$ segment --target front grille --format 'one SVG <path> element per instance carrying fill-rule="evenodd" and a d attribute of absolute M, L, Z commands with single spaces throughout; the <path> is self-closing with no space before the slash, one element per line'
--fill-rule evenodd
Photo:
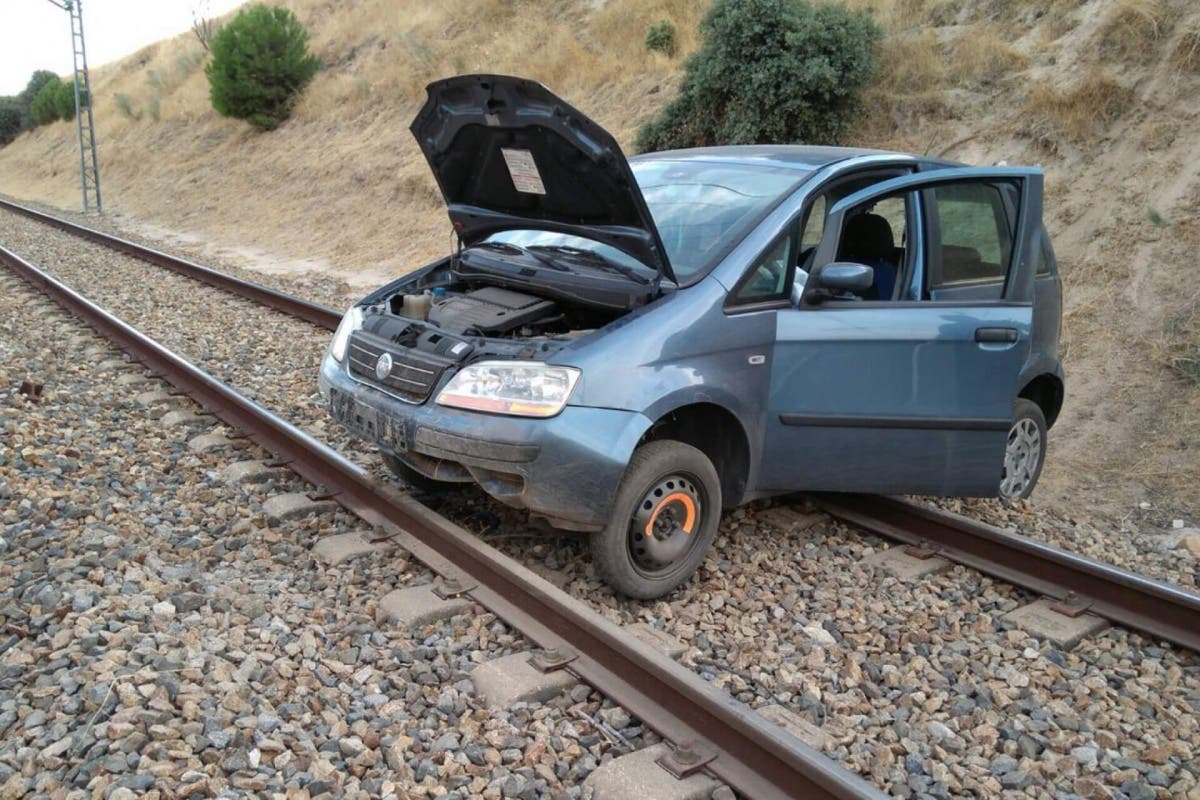
<path fill-rule="evenodd" d="M 349 368 L 352 375 L 358 380 L 375 385 L 408 402 L 421 403 L 427 399 L 444 371 L 453 361 L 401 346 L 359 330 L 352 335 L 349 344 Z M 381 379 L 376 372 L 381 357 L 385 352 L 390 356 L 392 363 L 390 370 Z"/>

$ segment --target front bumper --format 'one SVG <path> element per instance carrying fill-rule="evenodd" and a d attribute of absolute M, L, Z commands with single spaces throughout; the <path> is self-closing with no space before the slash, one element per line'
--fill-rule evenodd
<path fill-rule="evenodd" d="M 615 494 L 633 451 L 652 421 L 640 413 L 622 410 L 569 406 L 552 419 L 537 419 L 503 416 L 437 406 L 432 399 L 421 405 L 409 404 L 350 377 L 344 366 L 327 354 L 320 369 L 319 385 L 339 423 L 386 449 L 419 473 L 438 480 L 477 483 L 491 496 L 509 506 L 525 509 L 559 527 L 586 531 L 605 526 Z"/>

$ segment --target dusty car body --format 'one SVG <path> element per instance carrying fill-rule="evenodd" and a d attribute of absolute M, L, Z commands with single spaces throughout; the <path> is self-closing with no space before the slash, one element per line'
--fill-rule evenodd
<path fill-rule="evenodd" d="M 1042 216 L 1042 174 L 1027 167 L 970 167 L 905 154 L 806 146 L 744 146 L 655 153 L 626 159 L 610 134 L 536 82 L 474 74 L 436 82 L 412 128 L 442 190 L 461 247 L 454 253 L 369 294 L 348 312 L 320 368 L 320 384 L 336 420 L 378 444 L 388 463 L 408 479 L 476 483 L 496 499 L 564 528 L 591 532 L 596 567 L 617 590 L 636 597 L 657 597 L 685 580 L 703 559 L 722 510 L 767 495 L 800 490 L 1024 497 L 1034 488 L 1044 460 L 1046 437 L 1063 401 L 1063 375 L 1058 355 L 1062 289 Z"/>

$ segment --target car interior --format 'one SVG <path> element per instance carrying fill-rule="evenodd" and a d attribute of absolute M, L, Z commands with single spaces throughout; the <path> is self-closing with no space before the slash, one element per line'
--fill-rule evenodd
<path fill-rule="evenodd" d="M 862 292 L 845 292 L 829 299 L 836 301 L 863 301 L 981 299 L 999 299 L 1011 248 L 1012 224 L 1001 186 L 972 184 L 936 188 L 928 194 L 930 237 L 937 244 L 929 246 L 920 296 L 903 297 L 910 272 L 908 227 L 918 195 L 911 191 L 876 199 L 847 213 L 836 260 L 870 266 L 876 275 L 872 286 Z M 902 173 L 887 172 L 856 177 L 833 185 L 811 203 L 804 219 L 798 249 L 792 237 L 781 239 L 761 259 L 736 291 L 736 298 L 742 302 L 779 298 L 789 280 L 789 267 L 795 266 L 797 288 L 804 284 L 824 232 L 828 210 L 845 197 Z"/>

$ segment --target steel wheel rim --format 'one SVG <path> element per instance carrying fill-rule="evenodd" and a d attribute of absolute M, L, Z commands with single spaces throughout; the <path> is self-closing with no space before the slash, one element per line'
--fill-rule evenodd
<path fill-rule="evenodd" d="M 695 477 L 684 473 L 673 473 L 656 481 L 640 499 L 631 517 L 626 539 L 627 552 L 634 569 L 644 577 L 656 579 L 666 577 L 682 566 L 697 545 L 707 505 L 703 489 Z"/>
<path fill-rule="evenodd" d="M 1001 496 L 1009 498 L 1019 498 L 1031 487 L 1040 464 L 1042 451 L 1042 434 L 1035 421 L 1026 417 L 1015 421 L 1009 432 L 1006 447 L 1003 474 L 1000 489 Z"/>

